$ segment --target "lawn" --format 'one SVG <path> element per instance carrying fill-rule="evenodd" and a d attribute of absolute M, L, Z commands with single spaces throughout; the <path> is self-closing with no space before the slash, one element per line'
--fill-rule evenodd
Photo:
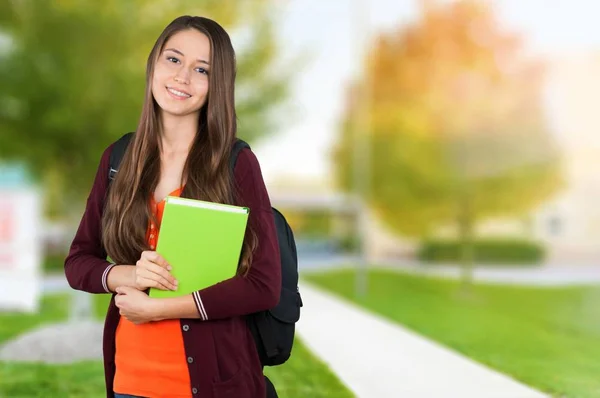
<path fill-rule="evenodd" d="M 0 397 L 63 397 L 67 398 L 82 397 L 89 398 L 105 396 L 103 368 L 101 362 L 84 362 L 68 365 L 25 364 L 0 362 Z M 267 374 L 276 385 L 280 398 L 321 397 L 348 398 L 353 396 L 340 382 L 334 374 L 305 348 L 300 340 L 296 340 L 293 355 L 285 365 L 279 367 L 266 369 Z M 65 295 L 54 295 L 45 297 L 42 304 L 42 312 L 38 315 L 10 314 L 0 314 L 0 344 L 25 331 L 45 323 L 66 319 L 69 306 L 69 297 Z M 99 294 L 94 302 L 96 315 L 101 318 L 105 313 L 108 296 Z"/>
<path fill-rule="evenodd" d="M 350 270 L 339 270 L 322 274 L 306 275 L 305 279 L 450 347 L 530 385 L 559 397 L 591 398 L 600 396 L 600 307 L 600 287 L 544 288 L 515 287 L 492 285 L 475 285 L 470 296 L 458 294 L 458 283 L 453 281 L 409 275 L 392 271 L 374 270 L 369 273 L 369 294 L 359 299 L 354 296 L 354 272 Z"/>

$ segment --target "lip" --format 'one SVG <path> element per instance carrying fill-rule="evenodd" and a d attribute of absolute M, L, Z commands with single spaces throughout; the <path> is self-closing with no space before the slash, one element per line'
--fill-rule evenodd
<path fill-rule="evenodd" d="M 173 98 L 177 100 L 185 100 L 192 97 L 191 96 L 191 94 L 190 94 L 184 90 L 178 88 L 166 86 L 166 90 L 169 95 Z M 169 89 L 172 89 L 181 92 L 190 96 L 190 97 L 181 97 L 174 94 L 169 91 Z"/>

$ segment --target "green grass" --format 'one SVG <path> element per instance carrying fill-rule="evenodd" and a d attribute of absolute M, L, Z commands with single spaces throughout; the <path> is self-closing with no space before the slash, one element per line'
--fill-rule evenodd
<path fill-rule="evenodd" d="M 276 387 L 280 398 L 297 397 L 349 398 L 354 396 L 351 392 L 346 389 L 332 372 L 306 349 L 307 348 L 297 339 L 294 345 L 294 350 L 292 356 L 287 363 L 280 367 L 266 368 L 265 373 L 272 381 Z"/>
<path fill-rule="evenodd" d="M 435 340 L 528 384 L 559 397 L 591 398 L 600 396 L 600 307 L 600 287 L 556 288 L 532 288 L 485 285 L 475 285 L 471 295 L 459 294 L 458 282 L 408 275 L 392 271 L 374 270 L 369 273 L 369 294 L 359 299 L 354 296 L 354 271 L 340 270 L 324 274 L 312 274 L 304 278 L 310 281 Z"/>
<path fill-rule="evenodd" d="M 102 398 L 106 396 L 104 383 L 103 366 L 101 362 L 83 362 L 66 365 L 7 363 L 0 362 L 0 396 L 13 398 L 24 397 L 34 397 L 38 398 L 55 397 L 73 398 L 77 397 L 86 398 Z"/>
<path fill-rule="evenodd" d="M 39 314 L 5 313 L 0 313 L 0 344 L 5 341 L 10 339 L 25 331 L 36 327 L 46 323 L 50 323 L 67 318 L 70 303 L 68 295 L 55 295 L 43 297 L 41 304 L 41 310 Z"/>
<path fill-rule="evenodd" d="M 65 365 L 29 364 L 0 362 L 0 397 L 18 398 L 23 397 L 100 398 L 105 396 L 103 367 L 101 362 L 83 362 Z M 281 398 L 320 397 L 347 398 L 354 397 L 327 367 L 307 350 L 299 339 L 297 338 L 292 356 L 285 365 L 273 368 L 268 368 L 264 371 L 271 379 L 275 385 Z M 69 295 L 52 295 L 44 298 L 41 313 L 37 315 L 11 314 L 0 314 L 0 345 L 7 340 L 37 326 L 66 319 L 69 306 Z M 96 295 L 94 302 L 94 313 L 100 320 L 105 316 L 109 295 Z"/>

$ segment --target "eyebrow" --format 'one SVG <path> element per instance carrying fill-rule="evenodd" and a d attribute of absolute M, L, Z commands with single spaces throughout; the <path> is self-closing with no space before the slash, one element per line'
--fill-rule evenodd
<path fill-rule="evenodd" d="M 165 51 L 171 51 L 176 53 L 182 56 L 185 56 L 182 52 L 174 48 L 169 48 L 164 50 Z M 205 65 L 210 65 L 208 61 L 198 58 L 197 60 L 202 63 L 207 64 Z"/>

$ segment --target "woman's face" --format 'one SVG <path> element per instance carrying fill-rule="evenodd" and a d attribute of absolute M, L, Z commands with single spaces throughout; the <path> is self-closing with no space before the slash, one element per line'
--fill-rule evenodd
<path fill-rule="evenodd" d="M 183 116 L 198 112 L 205 103 L 207 98 L 209 83 L 210 42 L 207 36 L 193 28 L 175 33 L 165 44 L 164 48 L 156 63 L 152 80 L 152 91 L 154 98 L 163 112 L 177 116 Z"/>

